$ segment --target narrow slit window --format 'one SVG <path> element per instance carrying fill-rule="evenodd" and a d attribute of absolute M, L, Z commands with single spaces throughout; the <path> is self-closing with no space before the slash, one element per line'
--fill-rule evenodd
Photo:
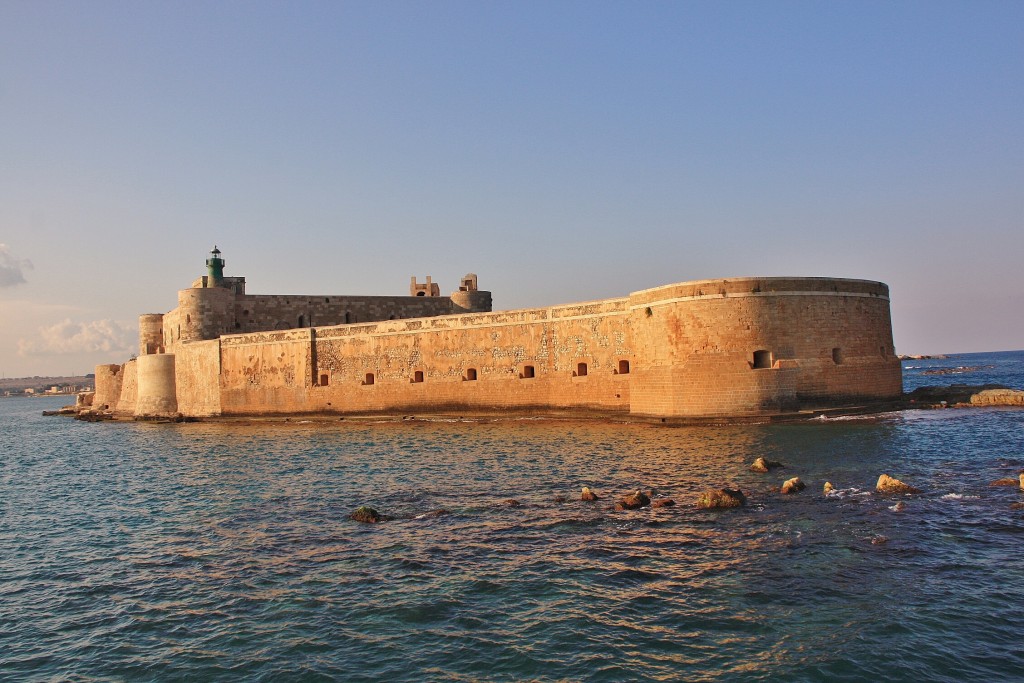
<path fill-rule="evenodd" d="M 534 366 L 530 365 L 524 365 L 521 375 L 522 378 L 535 378 L 535 370 Z"/>
<path fill-rule="evenodd" d="M 413 380 L 414 383 L 422 383 L 424 380 L 424 373 L 420 370 L 414 371 Z"/>
<path fill-rule="evenodd" d="M 832 359 L 834 363 L 838 365 L 843 363 L 843 355 L 841 347 L 836 347 L 832 349 Z"/>
<path fill-rule="evenodd" d="M 587 363 L 578 363 L 577 368 L 576 375 L 580 377 L 586 376 L 588 373 L 588 368 Z"/>
<path fill-rule="evenodd" d="M 630 370 L 630 362 L 627 360 L 620 360 L 618 363 L 618 374 L 629 374 Z"/>
<path fill-rule="evenodd" d="M 466 375 L 465 379 L 468 381 L 473 381 L 477 380 L 477 370 L 474 368 L 470 368 L 466 370 Z"/>
<path fill-rule="evenodd" d="M 772 367 L 772 355 L 771 351 L 765 350 L 756 350 L 753 354 L 753 369 L 768 369 Z"/>

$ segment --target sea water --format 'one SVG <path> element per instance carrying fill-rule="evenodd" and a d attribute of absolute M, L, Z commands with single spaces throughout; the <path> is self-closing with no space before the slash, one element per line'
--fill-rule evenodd
<path fill-rule="evenodd" d="M 453 681 L 1021 680 L 1024 676 L 1024 511 L 1010 508 L 1024 493 L 988 483 L 1024 470 L 1024 410 L 994 408 L 915 411 L 798 424 L 689 427 L 685 428 L 540 420 L 360 423 L 89 423 L 40 415 L 68 399 L 0 399 L 0 679 L 14 681 L 226 680 Z M 1024 352 L 905 362 L 907 389 L 924 384 L 999 382 L 1024 389 Z M 705 487 L 740 486 L 750 498 L 745 509 L 698 511 L 693 503 Z M 611 511 L 615 498 L 639 488 L 676 500 L 674 508 Z M 923 489 L 914 496 L 883 496 L 871 492 L 881 472 Z M 370 505 L 392 518 L 374 526 L 347 518 L 359 505 Z M 772 490 L 794 475 L 809 484 L 803 493 L 786 497 Z M 747 469 L 758 455 L 786 465 L 766 476 Z M 953 377 L 922 374 L 927 368 L 972 368 Z M 578 500 L 582 485 L 604 496 L 592 504 Z M 823 482 L 832 481 L 838 493 L 824 497 Z"/>

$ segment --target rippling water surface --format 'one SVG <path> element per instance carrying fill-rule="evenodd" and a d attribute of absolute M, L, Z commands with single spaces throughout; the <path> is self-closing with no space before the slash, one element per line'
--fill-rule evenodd
<path fill-rule="evenodd" d="M 1024 411 L 992 409 L 923 411 L 799 425 L 678 428 L 523 421 L 498 423 L 282 424 L 90 424 L 39 415 L 61 399 L 0 399 L 0 680 L 642 681 L 647 680 L 1019 680 L 1024 678 L 1024 614 L 1019 593 L 1024 581 L 1024 511 L 1010 509 L 1024 494 L 988 483 L 1024 470 Z M 749 508 L 721 512 L 699 511 L 692 505 L 702 488 L 735 484 L 749 493 Z M 613 513 L 610 499 L 640 487 L 677 500 L 677 507 Z M 919 496 L 889 497 L 869 493 L 882 471 L 925 489 Z M 394 518 L 376 526 L 351 522 L 347 514 L 365 503 Z M 786 463 L 782 474 L 756 475 L 746 469 L 758 455 Z M 796 474 L 809 484 L 805 492 L 785 498 L 770 489 Z M 607 497 L 595 504 L 578 501 L 585 484 Z M 841 489 L 838 496 L 821 495 L 826 479 Z M 997 358 L 998 363 L 1020 362 L 1020 353 Z M 442 507 L 447 515 L 419 517 Z"/>

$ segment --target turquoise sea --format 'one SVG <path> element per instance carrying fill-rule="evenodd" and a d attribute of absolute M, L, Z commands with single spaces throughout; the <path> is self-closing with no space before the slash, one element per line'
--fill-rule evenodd
<path fill-rule="evenodd" d="M 0 681 L 878 681 L 1018 681 L 1024 679 L 1024 511 L 1010 508 L 1024 493 L 988 483 L 1024 471 L 1024 410 L 947 409 L 783 425 L 676 428 L 546 421 L 351 423 L 90 423 L 40 415 L 68 399 L 0 399 Z M 1024 351 L 906 362 L 905 385 L 995 382 L 1024 389 Z M 701 489 L 731 484 L 744 488 L 751 503 L 744 510 L 698 511 L 693 505 Z M 608 505 L 638 487 L 675 499 L 676 507 L 614 513 Z M 881 496 L 870 492 L 883 471 L 923 489 L 918 496 Z M 394 518 L 378 525 L 355 524 L 347 515 L 364 503 Z M 770 490 L 792 475 L 804 479 L 808 490 L 787 498 Z M 761 476 L 747 469 L 758 455 L 784 462 L 786 469 Z M 605 496 L 595 504 L 578 500 L 583 485 Z M 822 496 L 826 479 L 840 494 Z M 969 368 L 951 375 L 927 370 Z"/>

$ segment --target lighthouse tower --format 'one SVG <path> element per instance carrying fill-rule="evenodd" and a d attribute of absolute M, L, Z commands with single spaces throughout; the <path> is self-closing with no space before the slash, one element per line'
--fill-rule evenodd
<path fill-rule="evenodd" d="M 221 252 L 215 244 L 211 252 L 211 257 L 206 260 L 206 265 L 208 269 L 209 282 L 209 286 L 220 286 L 223 281 L 223 272 L 225 261 L 220 256 Z"/>

